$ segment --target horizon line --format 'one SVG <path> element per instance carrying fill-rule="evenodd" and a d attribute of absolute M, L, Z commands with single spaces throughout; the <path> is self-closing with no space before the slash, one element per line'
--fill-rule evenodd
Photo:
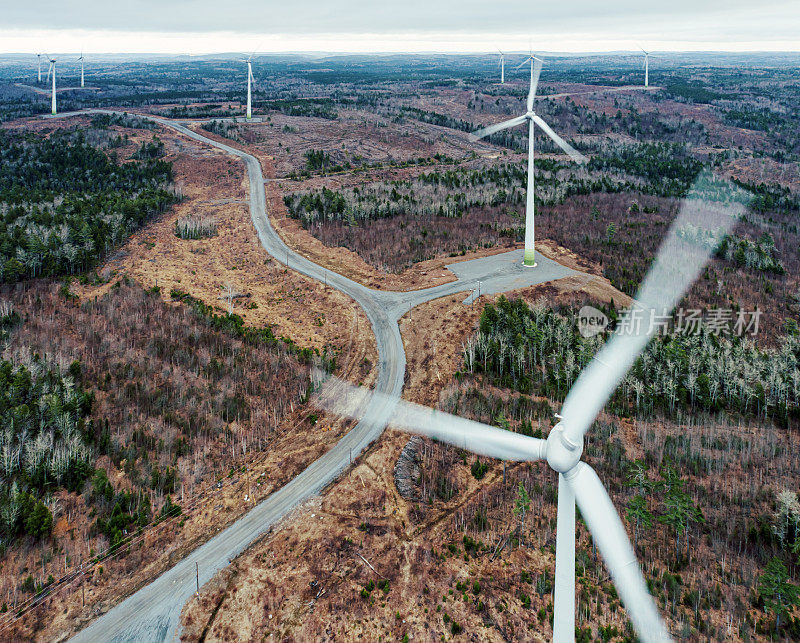
<path fill-rule="evenodd" d="M 286 49 L 253 52 L 253 56 L 304 55 L 374 55 L 378 56 L 401 55 L 466 55 L 470 56 L 491 55 L 499 55 L 498 51 L 490 50 L 344 50 Z M 179 57 L 197 57 L 242 55 L 242 51 L 226 50 L 182 53 L 163 50 L 142 51 L 128 50 L 89 51 L 88 50 L 51 50 L 53 55 L 60 54 L 71 55 L 80 53 L 101 56 L 136 55 L 142 56 L 153 55 Z M 740 55 L 763 54 L 793 54 L 800 55 L 800 49 L 649 49 L 648 54 L 727 54 Z M 584 50 L 544 50 L 538 49 L 537 55 L 556 57 L 563 57 L 625 55 L 643 56 L 643 51 L 634 49 Z M 35 56 L 43 53 L 35 51 L 0 51 L 0 56 Z M 530 53 L 525 50 L 507 50 L 502 53 L 506 56 L 522 55 L 526 56 Z"/>
<path fill-rule="evenodd" d="M 287 33 L 249 33 L 220 30 L 207 32 L 171 32 L 138 30 L 58 29 L 17 29 L 0 27 L 0 53 L 10 55 L 23 54 L 28 51 L 82 51 L 89 54 L 122 54 L 208 56 L 237 53 L 325 55 L 370 54 L 447 54 L 451 55 L 496 53 L 499 49 L 527 53 L 530 49 L 566 56 L 637 52 L 642 49 L 654 52 L 687 53 L 799 53 L 797 38 L 767 39 L 757 36 L 707 38 L 704 34 L 694 37 L 673 33 L 640 33 L 632 35 L 618 32 L 587 31 L 562 31 L 535 34 L 450 31 L 345 32 Z"/>

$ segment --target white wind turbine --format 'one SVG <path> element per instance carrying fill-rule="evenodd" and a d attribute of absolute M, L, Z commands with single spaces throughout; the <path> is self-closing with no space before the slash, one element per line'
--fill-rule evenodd
<path fill-rule="evenodd" d="M 504 84 L 504 67 L 505 59 L 504 52 L 503 52 L 498 49 L 500 56 L 500 57 L 501 79 L 500 84 Z"/>
<path fill-rule="evenodd" d="M 52 73 L 51 105 L 51 114 L 56 116 L 57 112 L 56 91 L 56 59 L 50 57 L 50 66 L 48 70 L 48 76 L 47 78 L 49 82 Z"/>
<path fill-rule="evenodd" d="M 254 54 L 251 54 L 246 60 L 242 60 L 247 64 L 247 103 L 246 118 L 248 121 L 252 119 L 252 85 L 254 82 L 254 78 L 252 72 L 252 66 L 251 61 Z"/>
<path fill-rule="evenodd" d="M 38 69 L 38 83 L 41 84 L 42 78 L 41 64 L 41 60 L 42 54 L 38 53 L 37 55 Z"/>
<path fill-rule="evenodd" d="M 81 64 L 81 74 L 80 87 L 84 89 L 84 56 L 81 50 L 81 54 L 78 60 Z"/>
<path fill-rule="evenodd" d="M 558 423 L 554 426 L 546 439 L 533 438 L 367 391 L 338 380 L 323 386 L 317 399 L 321 407 L 339 414 L 359 419 L 365 415 L 366 404 L 379 405 L 382 419 L 395 428 L 427 436 L 484 456 L 513 461 L 545 461 L 558 475 L 555 589 L 553 635 L 557 643 L 574 641 L 575 615 L 575 502 L 602 557 L 637 633 L 643 641 L 658 642 L 671 640 L 647 587 L 624 527 L 603 484 L 591 466 L 581 461 L 584 435 L 655 332 L 652 322 L 676 305 L 708 260 L 713 249 L 683 242 L 680 232 L 691 225 L 708 234 L 727 233 L 744 209 L 737 203 L 733 187 L 717 204 L 701 206 L 702 198 L 712 184 L 703 176 L 687 198 L 681 212 L 673 224 L 636 296 L 636 311 L 642 324 L 631 324 L 631 333 L 614 335 L 580 374 L 565 400 Z"/>
<path fill-rule="evenodd" d="M 534 125 L 538 125 L 549 137 L 577 163 L 583 163 L 588 160 L 554 132 L 546 122 L 534 112 L 534 101 L 542 64 L 540 59 L 531 54 L 518 68 L 530 62 L 531 70 L 530 90 L 527 99 L 527 110 L 525 114 L 509 120 L 489 126 L 475 132 L 471 136 L 471 140 L 475 141 L 505 129 L 528 123 L 528 157 L 527 180 L 525 243 L 523 261 L 524 266 L 535 267 L 534 188 Z"/>
<path fill-rule="evenodd" d="M 655 56 L 649 52 L 640 47 L 640 48 L 644 55 L 644 62 L 643 67 L 645 72 L 644 87 L 649 87 L 649 57 L 657 58 L 659 56 Z"/>

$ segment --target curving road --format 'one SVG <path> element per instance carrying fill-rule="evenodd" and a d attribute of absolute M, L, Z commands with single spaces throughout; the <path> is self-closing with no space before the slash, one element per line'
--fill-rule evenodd
<path fill-rule="evenodd" d="M 381 434 L 389 419 L 393 405 L 382 396 L 374 396 L 363 419 L 328 451 L 283 487 L 265 499 L 239 520 L 212 538 L 173 567 L 120 603 L 76 635 L 73 641 L 162 641 L 177 637 L 181 609 L 196 590 L 195 563 L 198 563 L 200 584 L 204 584 L 297 505 L 318 494 L 350 465 L 351 459 L 356 457 Z M 463 291 L 471 293 L 464 302 L 469 304 L 480 281 L 481 294 L 502 292 L 557 279 L 578 273 L 540 255 L 536 270 L 521 267 L 522 250 L 447 266 L 457 276 L 457 281 L 431 288 L 408 292 L 375 291 L 318 265 L 291 250 L 272 227 L 267 215 L 263 174 L 258 160 L 252 155 L 197 133 L 176 122 L 154 117 L 147 117 L 194 140 L 222 150 L 244 162 L 249 176 L 251 217 L 262 245 L 269 254 L 292 269 L 329 285 L 352 297 L 364 310 L 373 328 L 378 354 L 376 390 L 392 398 L 400 398 L 405 374 L 405 354 L 397 321 L 410 309 L 426 301 Z M 54 118 L 90 113 L 120 113 L 107 110 L 87 110 L 61 114 Z"/>

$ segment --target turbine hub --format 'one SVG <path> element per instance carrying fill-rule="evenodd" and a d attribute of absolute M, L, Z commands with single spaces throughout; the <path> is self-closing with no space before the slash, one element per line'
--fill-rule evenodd
<path fill-rule="evenodd" d="M 572 469 L 580 460 L 582 453 L 582 444 L 576 447 L 571 445 L 564 434 L 564 429 L 560 421 L 551 431 L 546 442 L 546 458 L 548 463 L 551 468 L 560 473 L 565 473 Z"/>

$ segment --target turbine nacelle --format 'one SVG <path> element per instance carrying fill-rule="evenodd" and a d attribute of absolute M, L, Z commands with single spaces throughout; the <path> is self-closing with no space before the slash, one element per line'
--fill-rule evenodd
<path fill-rule="evenodd" d="M 577 465 L 580 460 L 583 450 L 582 444 L 577 446 L 573 445 L 567 437 L 561 421 L 551 429 L 546 441 L 545 452 L 546 460 L 548 464 L 554 471 L 565 474 L 570 471 Z"/>

